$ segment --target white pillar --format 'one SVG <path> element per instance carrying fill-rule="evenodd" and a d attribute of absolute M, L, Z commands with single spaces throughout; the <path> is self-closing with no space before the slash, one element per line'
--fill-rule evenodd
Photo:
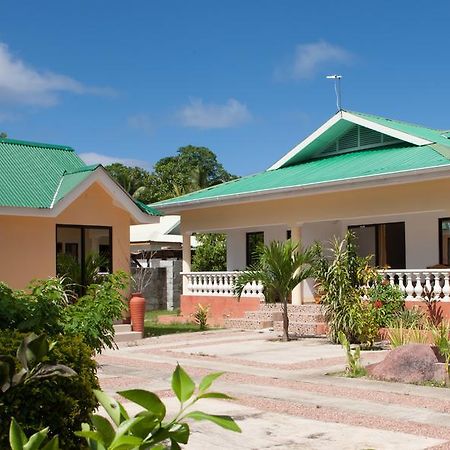
<path fill-rule="evenodd" d="M 292 292 L 292 304 L 295 305 L 299 305 L 303 303 L 303 297 L 302 293 L 303 289 L 302 283 L 301 283 L 295 287 Z M 291 240 L 294 245 L 300 243 L 301 239 L 301 228 L 300 226 L 295 224 L 291 226 Z"/>
<path fill-rule="evenodd" d="M 182 272 L 191 272 L 191 233 L 183 233 L 182 252 Z M 183 294 L 187 294 L 187 278 L 183 275 Z"/>

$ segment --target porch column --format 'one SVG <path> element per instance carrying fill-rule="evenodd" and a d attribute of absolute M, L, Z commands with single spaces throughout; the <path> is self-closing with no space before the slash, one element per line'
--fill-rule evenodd
<path fill-rule="evenodd" d="M 183 233 L 182 252 L 182 272 L 191 272 L 191 233 Z M 187 294 L 187 278 L 183 275 L 183 294 Z"/>
<path fill-rule="evenodd" d="M 303 289 L 302 283 L 301 283 L 295 287 L 292 292 L 292 304 L 295 305 L 299 305 L 303 303 L 303 297 L 302 293 Z M 291 240 L 294 245 L 300 243 L 301 237 L 301 226 L 300 226 L 296 224 L 290 227 L 291 229 Z"/>

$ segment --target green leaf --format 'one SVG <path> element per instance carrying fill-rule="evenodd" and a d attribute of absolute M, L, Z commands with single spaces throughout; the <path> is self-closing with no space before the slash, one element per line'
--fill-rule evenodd
<path fill-rule="evenodd" d="M 49 428 L 47 427 L 37 432 L 30 437 L 27 443 L 23 446 L 23 450 L 37 450 L 39 449 L 41 444 L 46 438 L 48 434 Z"/>
<path fill-rule="evenodd" d="M 54 436 L 42 449 L 43 450 L 60 450 L 59 444 L 59 440 L 58 436 Z"/>
<path fill-rule="evenodd" d="M 43 357 L 47 355 L 49 348 L 48 342 L 44 334 L 38 335 L 31 333 L 25 337 L 21 343 L 17 351 L 17 357 L 22 365 L 26 369 L 30 369 L 34 367 L 38 362 L 42 361 Z"/>
<path fill-rule="evenodd" d="M 169 432 L 171 440 L 171 441 L 175 440 L 175 441 L 183 444 L 187 444 L 189 439 L 190 433 L 189 425 L 186 423 L 182 423 L 180 424 L 179 424 L 178 428 L 173 430 Z"/>
<path fill-rule="evenodd" d="M 9 435 L 9 439 L 10 445 L 12 450 L 23 450 L 23 445 L 27 444 L 27 439 L 22 429 L 15 419 L 14 416 L 11 421 Z"/>
<path fill-rule="evenodd" d="M 142 420 L 136 423 L 131 427 L 129 431 L 132 435 L 140 437 L 144 440 L 149 434 L 153 433 L 155 428 L 160 426 L 161 421 L 157 416 L 150 412 L 146 411 L 142 411 L 136 416 L 142 417 Z"/>
<path fill-rule="evenodd" d="M 181 450 L 181 448 L 179 444 L 178 444 L 176 440 L 172 439 L 170 439 L 171 444 L 170 449 L 171 450 Z"/>
<path fill-rule="evenodd" d="M 126 435 L 122 436 L 121 436 L 116 440 L 114 442 L 108 449 L 109 450 L 131 450 L 139 447 L 143 442 L 144 441 L 140 438 L 135 436 Z"/>
<path fill-rule="evenodd" d="M 166 407 L 157 395 L 151 392 L 145 390 L 137 389 L 129 390 L 117 392 L 122 396 L 127 399 L 145 408 L 151 412 L 162 420 L 163 420 L 166 414 Z"/>
<path fill-rule="evenodd" d="M 99 390 L 94 390 L 94 393 L 97 399 L 106 411 L 117 427 L 125 420 L 129 419 L 128 415 L 122 405 L 114 399 L 104 392 Z"/>
<path fill-rule="evenodd" d="M 203 379 L 202 379 L 199 385 L 199 391 L 203 392 L 207 390 L 212 384 L 215 380 L 224 374 L 226 372 L 217 372 L 206 375 Z"/>
<path fill-rule="evenodd" d="M 30 378 L 36 379 L 39 378 L 49 378 L 54 376 L 67 377 L 75 376 L 77 375 L 75 371 L 69 367 L 61 364 L 52 365 L 48 364 L 42 364 L 36 372 Z"/>
<path fill-rule="evenodd" d="M 84 438 L 92 440 L 96 442 L 101 443 L 103 442 L 101 434 L 99 432 L 88 430 L 84 430 L 82 431 L 78 431 L 74 433 L 76 435 L 80 437 L 84 437 Z"/>
<path fill-rule="evenodd" d="M 172 389 L 175 394 L 181 403 L 183 403 L 190 399 L 195 389 L 195 383 L 178 363 L 177 366 L 173 374 L 172 379 Z"/>
<path fill-rule="evenodd" d="M 91 417 L 92 423 L 96 431 L 101 435 L 103 443 L 107 448 L 114 439 L 115 435 L 115 431 L 112 426 L 110 422 L 105 418 L 99 415 L 92 415 Z"/>
<path fill-rule="evenodd" d="M 230 400 L 234 400 L 234 398 L 226 394 L 217 392 L 207 392 L 209 393 L 205 393 L 198 396 L 199 399 L 204 398 L 213 398 Z"/>
<path fill-rule="evenodd" d="M 200 411 L 193 411 L 185 416 L 185 418 L 191 418 L 195 420 L 207 420 L 212 422 L 226 429 L 237 432 L 241 432 L 240 427 L 236 423 L 230 416 L 220 415 L 212 415 L 204 413 Z"/>

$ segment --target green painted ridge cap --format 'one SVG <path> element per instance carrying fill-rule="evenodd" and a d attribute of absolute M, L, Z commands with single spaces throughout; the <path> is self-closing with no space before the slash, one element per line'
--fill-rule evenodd
<path fill-rule="evenodd" d="M 0 143 L 29 146 L 45 148 L 50 148 L 70 151 L 74 152 L 75 151 L 72 147 L 63 145 L 43 143 L 41 142 L 35 142 L 31 141 L 19 140 L 7 138 L 0 138 Z"/>
<path fill-rule="evenodd" d="M 98 167 L 102 167 L 101 164 L 95 164 L 91 165 L 88 165 L 81 167 L 78 169 L 68 172 L 64 172 L 63 176 L 75 174 L 83 172 L 91 172 L 95 171 Z"/>
<path fill-rule="evenodd" d="M 431 144 L 428 146 L 434 149 L 432 150 L 434 150 L 449 160 L 450 160 L 450 146 L 443 145 L 438 143 L 434 143 L 436 144 Z"/>
<path fill-rule="evenodd" d="M 149 215 L 156 216 L 164 216 L 164 213 L 161 212 L 155 208 L 144 203 L 138 200 L 132 199 L 136 205 L 137 205 L 140 210 Z"/>

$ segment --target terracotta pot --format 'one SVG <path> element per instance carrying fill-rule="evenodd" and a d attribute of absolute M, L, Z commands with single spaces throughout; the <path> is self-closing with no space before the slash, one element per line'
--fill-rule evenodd
<path fill-rule="evenodd" d="M 144 332 L 144 323 L 146 306 L 146 302 L 144 296 L 140 292 L 136 293 L 132 293 L 129 303 L 129 307 L 131 319 L 132 329 L 133 331 Z"/>

